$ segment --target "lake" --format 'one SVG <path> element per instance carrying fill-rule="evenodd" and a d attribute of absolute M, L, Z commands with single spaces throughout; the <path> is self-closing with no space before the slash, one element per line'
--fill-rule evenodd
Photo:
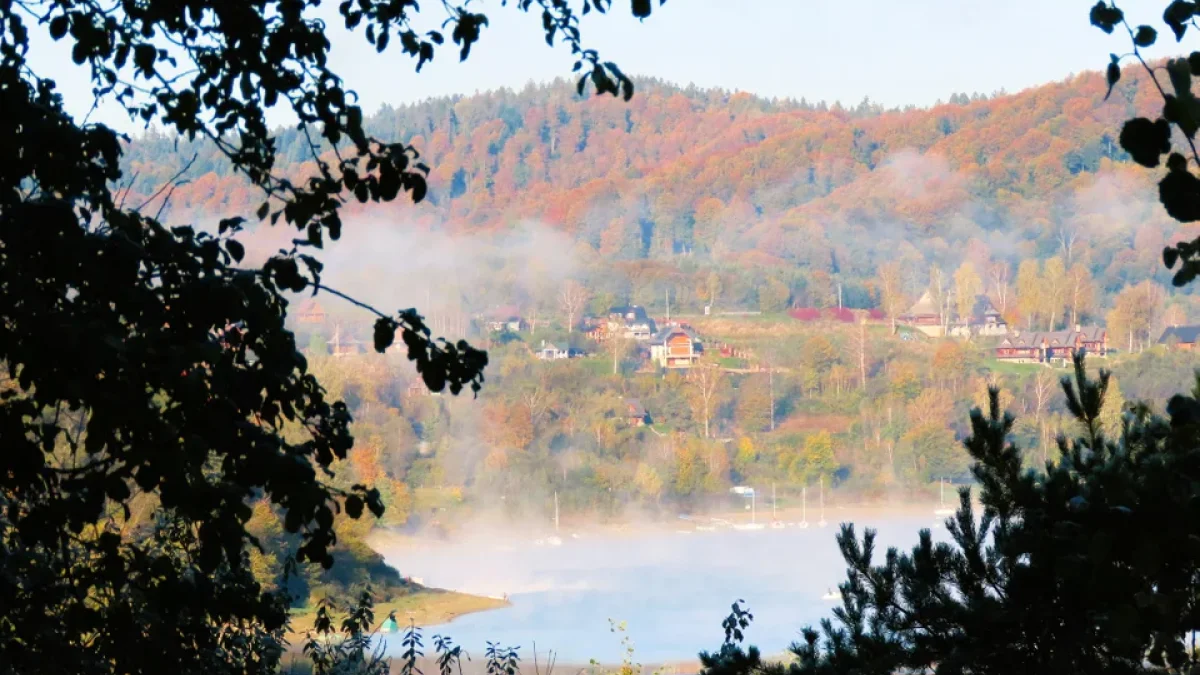
<path fill-rule="evenodd" d="M 718 649 L 724 636 L 720 625 L 734 600 L 744 599 L 755 618 L 746 638 L 769 655 L 779 653 L 800 636 L 800 629 L 828 616 L 836 602 L 821 598 L 845 579 L 845 566 L 836 545 L 838 516 L 832 516 L 827 528 L 695 531 L 688 533 L 668 530 L 646 535 L 579 536 L 563 533 L 561 546 L 535 545 L 532 537 L 514 541 L 480 538 L 462 542 L 382 551 L 390 564 L 427 585 L 483 595 L 508 595 L 511 607 L 463 616 L 450 623 L 425 630 L 430 651 L 432 634 L 449 635 L 477 660 L 482 659 L 486 641 L 520 647 L 522 658 L 530 658 L 534 641 L 541 659 L 553 649 L 561 663 L 619 663 L 623 655 L 619 636 L 610 632 L 608 620 L 625 621 L 639 663 L 693 661 L 699 651 Z M 940 518 L 916 515 L 910 510 L 905 516 L 869 516 L 854 520 L 859 534 L 867 526 L 878 530 L 877 560 L 890 545 L 907 550 L 917 543 L 918 529 L 932 527 Z M 935 540 L 948 537 L 944 527 L 934 527 Z"/>

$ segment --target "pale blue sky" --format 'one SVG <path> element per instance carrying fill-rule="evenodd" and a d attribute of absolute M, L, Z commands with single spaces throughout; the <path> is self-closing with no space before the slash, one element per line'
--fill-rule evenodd
<path fill-rule="evenodd" d="M 650 75 L 681 84 L 723 87 L 763 95 L 856 103 L 866 96 L 885 105 L 928 105 L 955 92 L 1016 91 L 1085 70 L 1097 70 L 1105 66 L 1108 53 L 1129 51 L 1128 35 L 1106 35 L 1088 24 L 1088 0 L 670 0 L 641 25 L 629 15 L 628 0 L 617 0 L 614 13 L 584 18 L 585 41 L 632 74 Z M 359 34 L 347 34 L 339 22 L 331 19 L 332 65 L 360 95 L 365 111 L 374 111 L 382 103 L 403 104 L 443 94 L 464 94 L 569 75 L 573 59 L 566 47 L 548 48 L 541 37 L 539 18 L 489 0 L 476 3 L 492 20 L 467 63 L 459 63 L 453 49 L 445 49 L 419 76 L 399 51 L 378 56 Z M 45 38 L 36 44 L 38 72 L 58 80 L 74 111 L 85 112 L 90 104 L 86 75 L 70 62 L 69 51 Z M 1131 23 L 1149 23 L 1160 30 L 1160 42 L 1147 53 L 1153 57 L 1183 52 L 1160 20 L 1164 0 L 1127 0 L 1121 3 Z M 103 111 L 95 118 L 130 129 L 113 111 Z M 321 11 L 333 17 L 337 2 L 326 2 Z M 430 2 L 427 9 L 439 11 L 438 3 Z"/>

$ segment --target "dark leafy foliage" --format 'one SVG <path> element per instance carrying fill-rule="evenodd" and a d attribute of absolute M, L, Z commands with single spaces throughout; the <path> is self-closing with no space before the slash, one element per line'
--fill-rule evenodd
<path fill-rule="evenodd" d="M 313 629 L 308 632 L 303 647 L 303 652 L 312 665 L 313 675 L 339 675 L 353 673 L 357 675 L 385 675 L 389 670 L 389 664 L 383 653 L 385 644 L 377 643 L 372 647 L 371 639 L 375 633 L 372 629 L 374 622 L 374 600 L 370 588 L 366 588 L 359 595 L 355 603 L 344 609 L 345 615 L 339 627 L 336 623 L 336 616 L 340 612 L 334 601 L 323 599 L 318 607 Z"/>
<path fill-rule="evenodd" d="M 1192 77 L 1200 74 L 1200 52 L 1192 52 L 1188 57 L 1169 60 L 1164 68 L 1150 67 L 1139 50 L 1152 45 L 1157 41 L 1157 31 L 1150 25 L 1129 26 L 1124 13 L 1113 1 L 1100 0 L 1091 8 L 1090 23 L 1111 34 L 1118 25 L 1127 29 L 1132 46 L 1129 56 L 1137 60 L 1154 83 L 1163 99 L 1162 113 L 1158 119 L 1137 118 L 1127 121 L 1120 134 L 1120 144 L 1138 163 L 1150 168 L 1159 166 L 1162 155 L 1171 153 L 1167 166 L 1167 173 L 1160 181 L 1159 198 L 1169 215 L 1179 221 L 1187 223 L 1200 221 L 1200 180 L 1191 172 L 1200 168 L 1200 155 L 1194 141 L 1200 126 L 1200 101 L 1192 91 Z M 1165 248 L 1164 259 L 1168 268 L 1180 266 L 1172 280 L 1176 286 L 1183 286 L 1195 279 L 1200 270 L 1200 239 Z M 1179 43 L 1200 13 L 1200 4 L 1187 0 L 1174 0 L 1167 5 L 1162 17 Z M 1113 54 L 1107 70 L 1109 94 L 1120 79 L 1120 57 Z M 1173 153 L 1172 127 L 1180 132 L 1186 149 L 1184 153 Z M 1160 77 L 1161 71 L 1166 71 L 1165 84 Z"/>
<path fill-rule="evenodd" d="M 793 675 L 914 672 L 965 673 L 1118 673 L 1191 672 L 1198 662 L 1188 637 L 1200 627 L 1200 533 L 1196 528 L 1200 489 L 1200 378 L 1192 395 L 1172 398 L 1165 420 L 1138 406 L 1127 413 L 1120 439 L 1105 438 L 1099 418 L 1109 378 L 1102 370 L 1098 380 L 1088 380 L 1078 359 L 1074 379 L 1064 378 L 1063 388 L 1079 432 L 1074 439 L 1059 439 L 1060 459 L 1041 470 L 1022 469 L 1022 451 L 1008 441 L 1014 419 L 999 409 L 997 391 L 992 392 L 988 415 L 976 409 L 971 416 L 972 435 L 965 441 L 980 488 L 981 513 L 976 511 L 968 489 L 961 491 L 959 512 L 945 523 L 952 542 L 935 544 L 927 529 L 909 554 L 892 549 L 876 561 L 874 532 L 868 530 L 860 539 L 852 525 L 844 526 L 837 539 L 849 571 L 840 588 L 844 602 L 818 630 L 805 629 L 802 642 L 791 646 L 797 660 L 786 669 Z M 710 673 L 745 673 L 772 668 L 736 646 L 705 666 Z"/>
<path fill-rule="evenodd" d="M 321 263 L 311 252 L 341 235 L 340 207 L 348 199 L 387 203 L 404 194 L 421 202 L 427 171 L 416 148 L 367 135 L 354 95 L 326 65 L 330 46 L 313 2 L 180 0 L 102 4 L 78 0 L 0 2 L 0 358 L 6 374 L 0 388 L 0 668 L 6 672 L 273 672 L 287 613 L 283 597 L 261 589 L 247 570 L 249 500 L 266 499 L 284 510 L 286 530 L 302 535 L 294 563 L 333 564 L 334 516 L 344 505 L 351 516 L 383 513 L 379 492 L 364 484 L 337 490 L 322 479 L 352 445 L 347 407 L 326 397 L 285 326 L 287 292 L 340 293 L 321 284 Z M 69 117 L 52 81 L 40 78 L 29 68 L 30 29 L 47 30 L 91 76 L 96 97 L 115 100 L 135 119 L 157 122 L 188 139 L 205 138 L 266 195 L 256 217 L 293 226 L 300 236 L 259 268 L 239 267 L 245 251 L 236 238 L 246 221 L 242 216 L 222 220 L 215 234 L 187 226 L 168 228 L 143 212 L 153 201 L 131 206 L 114 186 L 122 177 L 120 137 L 108 127 Z M 416 310 L 387 313 L 356 303 L 380 316 L 374 343 L 381 352 L 399 335 L 430 390 L 479 390 L 487 357 L 467 344 L 435 341 Z M 381 52 L 394 37 L 420 68 L 447 38 L 439 31 L 419 33 L 410 25 L 419 10 L 411 0 L 346 0 L 337 8 L 348 29 L 360 31 Z M 578 12 L 565 0 L 518 0 L 519 10 L 540 12 L 548 43 L 567 42 L 599 92 L 631 96 L 632 82 L 580 42 Z M 275 175 L 275 142 L 264 111 L 282 105 L 294 113 L 319 171 L 298 184 Z M 488 22 L 463 3 L 443 3 L 451 39 L 464 59 Z M 608 1 L 589 0 L 582 10 L 608 10 Z M 633 3 L 638 17 L 649 13 L 649 3 Z"/>

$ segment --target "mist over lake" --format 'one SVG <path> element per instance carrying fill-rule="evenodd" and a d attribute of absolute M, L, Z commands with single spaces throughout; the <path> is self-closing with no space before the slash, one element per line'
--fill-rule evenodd
<path fill-rule="evenodd" d="M 720 624 L 735 600 L 744 599 L 755 618 L 747 639 L 767 653 L 779 653 L 800 636 L 799 630 L 829 615 L 838 602 L 821 598 L 845 579 L 845 567 L 835 540 L 840 520 L 836 512 L 830 514 L 828 527 L 753 530 L 690 531 L 691 525 L 683 522 L 680 529 L 633 535 L 572 535 L 564 529 L 561 546 L 537 545 L 533 537 L 475 537 L 453 542 L 404 549 L 377 544 L 389 564 L 431 586 L 484 595 L 507 595 L 512 607 L 463 616 L 446 625 L 426 628 L 426 635 L 447 634 L 479 660 L 488 641 L 519 647 L 523 659 L 531 659 L 534 641 L 541 660 L 553 649 L 562 663 L 619 662 L 623 656 L 619 634 L 610 633 L 609 619 L 626 622 L 636 650 L 635 659 L 643 663 L 693 660 L 699 651 L 719 648 L 723 635 Z M 905 550 L 916 544 L 919 529 L 933 527 L 935 540 L 949 536 L 930 509 L 929 515 L 868 516 L 854 522 L 859 534 L 866 527 L 878 529 L 877 556 L 893 545 Z M 392 636 L 388 653 L 399 653 L 399 639 Z"/>

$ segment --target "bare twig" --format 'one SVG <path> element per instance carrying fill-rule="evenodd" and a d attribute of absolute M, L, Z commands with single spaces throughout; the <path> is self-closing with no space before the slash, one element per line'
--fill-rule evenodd
<path fill-rule="evenodd" d="M 172 189 L 176 186 L 178 180 L 189 170 L 198 158 L 198 154 L 193 154 L 192 158 L 175 174 L 154 193 L 141 204 L 132 210 L 140 214 L 140 211 L 152 202 L 165 191 Z"/>

